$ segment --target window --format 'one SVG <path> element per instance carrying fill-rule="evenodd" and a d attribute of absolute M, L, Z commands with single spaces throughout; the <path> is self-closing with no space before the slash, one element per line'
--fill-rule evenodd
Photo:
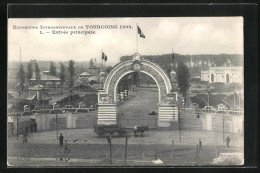
<path fill-rule="evenodd" d="M 211 74 L 211 82 L 214 82 L 214 74 Z"/>
<path fill-rule="evenodd" d="M 230 81 L 230 75 L 228 73 L 226 76 L 226 83 L 229 83 Z"/>

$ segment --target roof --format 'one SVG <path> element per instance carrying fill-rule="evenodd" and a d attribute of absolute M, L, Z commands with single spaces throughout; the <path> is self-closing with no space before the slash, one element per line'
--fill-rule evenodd
<path fill-rule="evenodd" d="M 42 91 L 41 94 L 41 100 L 52 100 L 52 99 L 48 94 L 46 91 Z M 36 94 L 35 94 L 32 96 L 25 99 L 30 100 L 31 100 L 31 101 L 36 99 Z"/>
<path fill-rule="evenodd" d="M 92 75 L 87 72 L 84 72 L 79 75 L 80 76 L 90 76 Z"/>
<path fill-rule="evenodd" d="M 36 98 L 36 94 L 35 94 L 32 96 L 25 99 L 27 100 L 34 100 Z"/>
<path fill-rule="evenodd" d="M 29 90 L 33 90 L 37 91 L 45 89 L 44 88 L 44 86 L 40 85 L 36 85 L 30 88 L 29 89 Z"/>
<path fill-rule="evenodd" d="M 52 100 L 52 99 L 48 94 L 46 91 L 42 91 L 44 92 L 41 92 L 41 100 Z"/>
<path fill-rule="evenodd" d="M 169 73 L 171 74 L 175 74 L 177 73 L 173 70 Z"/>
<path fill-rule="evenodd" d="M 87 79 L 90 81 L 94 81 L 98 82 L 99 80 L 99 76 L 92 76 Z"/>
<path fill-rule="evenodd" d="M 40 75 L 40 80 L 43 81 L 60 81 L 60 78 L 57 77 L 52 75 L 47 74 L 43 72 L 41 72 Z M 32 78 L 29 80 L 36 80 L 35 74 L 36 75 L 34 71 Z"/>
<path fill-rule="evenodd" d="M 81 79 L 77 79 L 74 83 L 75 85 L 75 83 L 88 84 L 89 82 L 88 78 L 79 78 Z"/>

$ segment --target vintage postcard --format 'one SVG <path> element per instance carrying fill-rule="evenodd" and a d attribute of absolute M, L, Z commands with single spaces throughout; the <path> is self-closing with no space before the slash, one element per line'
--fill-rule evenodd
<path fill-rule="evenodd" d="M 96 167 L 109 166 L 227 166 L 244 165 L 244 54 L 243 17 L 140 17 L 136 18 L 8 18 L 8 117 L 7 164 L 11 167 L 49 167 L 92 166 Z"/>

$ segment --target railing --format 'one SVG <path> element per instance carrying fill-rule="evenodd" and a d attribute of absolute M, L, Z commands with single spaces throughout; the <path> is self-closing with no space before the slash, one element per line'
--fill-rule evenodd
<path fill-rule="evenodd" d="M 67 112 L 71 112 L 75 113 L 80 112 L 81 109 L 84 112 L 89 112 L 97 110 L 96 108 L 78 108 L 74 107 L 70 108 L 65 108 L 64 106 L 64 108 L 48 109 L 45 108 L 45 109 L 42 108 L 40 109 L 28 111 L 26 112 L 30 112 L 33 113 L 29 115 L 32 115 L 36 113 L 41 113 L 39 114 L 46 113 L 51 113 L 53 111 L 59 111 L 59 110 L 63 112 L 63 113 Z M 16 114 L 21 116 L 24 112 L 19 112 L 14 113 L 8 113 L 9 116 L 9 114 L 11 115 Z"/>
<path fill-rule="evenodd" d="M 238 115 L 242 115 L 244 114 L 244 110 L 243 109 L 237 110 L 238 109 L 232 110 L 234 109 L 229 110 L 225 110 L 211 109 L 205 109 L 201 108 L 203 109 L 195 109 L 197 113 L 198 112 L 203 113 L 201 112 L 210 113 L 215 113 L 219 114 L 221 113 L 225 114 Z M 190 110 L 195 108 L 191 108 L 189 107 L 187 108 L 181 108 L 181 110 Z"/>
<path fill-rule="evenodd" d="M 195 109 L 200 112 L 215 113 L 222 113 L 226 114 L 239 115 L 244 114 L 244 111 L 242 110 L 238 111 L 240 110 L 216 110 L 218 109 L 211 110 L 199 109 Z"/>

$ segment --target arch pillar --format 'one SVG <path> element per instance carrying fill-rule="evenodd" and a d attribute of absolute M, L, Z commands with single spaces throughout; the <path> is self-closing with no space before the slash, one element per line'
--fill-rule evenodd
<path fill-rule="evenodd" d="M 100 103 L 99 105 L 98 103 L 98 111 L 97 109 L 98 119 L 97 124 L 102 124 L 106 125 L 117 124 L 117 104 L 113 103 L 109 104 L 104 104 Z"/>

